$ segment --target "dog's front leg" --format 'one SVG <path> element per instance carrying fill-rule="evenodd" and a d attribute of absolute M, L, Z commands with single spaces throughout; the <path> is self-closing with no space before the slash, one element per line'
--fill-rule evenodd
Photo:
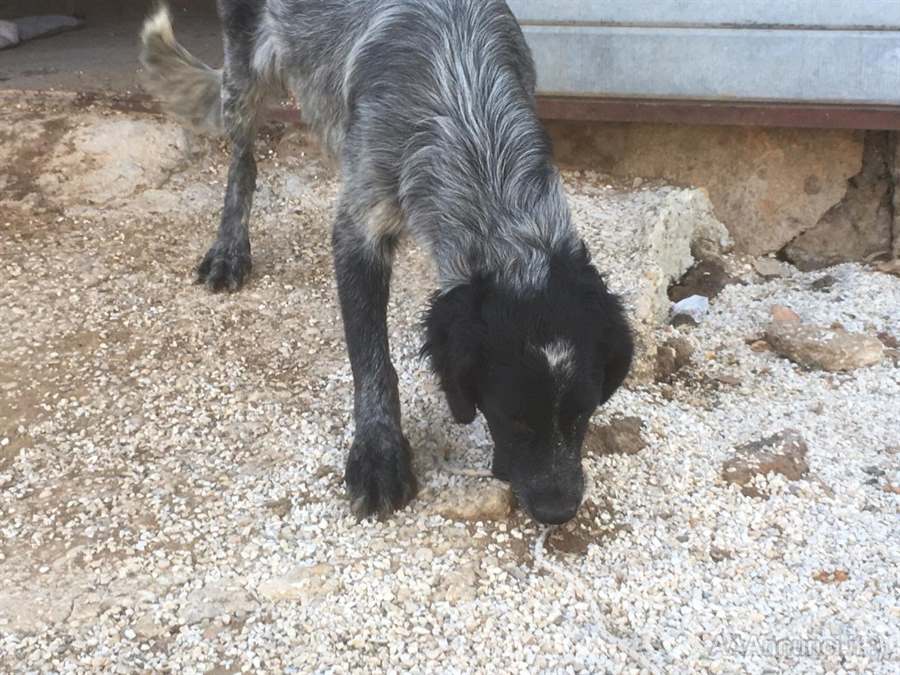
<path fill-rule="evenodd" d="M 397 375 L 390 358 L 386 319 L 392 260 L 392 244 L 386 237 L 374 242 L 345 209 L 340 209 L 333 233 L 335 268 L 346 339 L 355 387 L 354 400 L 355 435 L 346 464 L 345 480 L 353 511 L 359 518 L 374 515 L 383 517 L 404 506 L 416 495 L 416 481 L 412 469 L 409 445 L 402 431 Z"/>
<path fill-rule="evenodd" d="M 196 270 L 196 280 L 214 291 L 225 290 L 234 291 L 242 287 L 252 268 L 249 228 L 249 223 L 257 177 L 257 168 L 254 154 L 256 101 L 254 87 L 245 58 L 232 54 L 226 61 L 223 86 L 223 116 L 231 147 L 231 158 L 224 205 L 217 237 Z"/>

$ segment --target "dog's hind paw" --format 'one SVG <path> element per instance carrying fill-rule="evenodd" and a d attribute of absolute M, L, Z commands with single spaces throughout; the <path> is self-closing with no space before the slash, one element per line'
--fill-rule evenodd
<path fill-rule="evenodd" d="M 208 289 L 215 292 L 224 290 L 233 291 L 239 290 L 251 272 L 252 264 L 249 243 L 234 243 L 217 241 L 208 251 L 195 271 L 195 283 L 206 285 Z"/>
<path fill-rule="evenodd" d="M 404 507 L 417 495 L 417 481 L 412 470 L 409 444 L 401 435 L 398 441 L 367 437 L 359 437 L 355 439 L 347 461 L 345 479 L 352 511 L 360 519 L 372 516 L 383 518 Z"/>

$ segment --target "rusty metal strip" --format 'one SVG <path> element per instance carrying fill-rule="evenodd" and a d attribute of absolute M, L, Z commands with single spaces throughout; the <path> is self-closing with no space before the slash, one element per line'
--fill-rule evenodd
<path fill-rule="evenodd" d="M 900 130 L 900 107 L 746 103 L 597 98 L 553 97 L 538 97 L 538 114 L 545 121 L 632 122 L 662 124 L 780 127 L 836 129 Z M 112 95 L 81 93 L 78 100 L 84 103 L 108 100 L 111 105 L 135 112 L 161 112 L 157 103 L 145 94 Z M 300 109 L 290 105 L 270 106 L 265 113 L 266 119 L 292 125 L 302 125 Z"/>
<path fill-rule="evenodd" d="M 815 104 L 779 104 L 724 102 L 560 97 L 538 97 L 538 113 L 543 120 L 595 121 L 600 122 L 632 122 L 666 124 L 848 129 L 900 130 L 900 107 L 827 105 Z"/>

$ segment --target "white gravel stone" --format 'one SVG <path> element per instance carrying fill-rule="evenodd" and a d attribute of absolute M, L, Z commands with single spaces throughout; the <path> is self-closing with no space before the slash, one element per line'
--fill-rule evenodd
<path fill-rule="evenodd" d="M 693 295 L 673 305 L 671 311 L 673 316 L 688 316 L 695 320 L 698 324 L 709 311 L 710 303 L 707 297 L 699 295 Z"/>

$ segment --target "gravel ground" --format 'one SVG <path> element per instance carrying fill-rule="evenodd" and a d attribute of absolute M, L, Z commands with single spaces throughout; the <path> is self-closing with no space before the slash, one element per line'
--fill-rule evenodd
<path fill-rule="evenodd" d="M 747 343 L 763 333 L 773 303 L 789 306 L 810 322 L 900 337 L 900 279 L 851 264 L 828 270 L 835 282 L 824 291 L 811 288 L 822 273 L 759 279 L 745 261 L 728 261 L 746 283 L 727 286 L 699 327 L 681 329 L 696 349 L 693 363 L 671 381 L 624 388 L 594 420 L 599 425 L 619 414 L 642 418 L 647 447 L 633 455 L 590 454 L 585 462 L 592 486 L 578 522 L 533 553 L 540 531 L 520 513 L 484 507 L 483 520 L 449 518 L 446 504 L 494 504 L 505 488 L 485 479 L 450 475 L 442 466 L 488 467 L 490 442 L 483 424 L 455 428 L 419 351 L 417 320 L 431 285 L 427 259 L 412 245 L 401 256 L 390 313 L 393 353 L 422 491 L 413 505 L 384 524 L 350 518 L 341 483 L 343 456 L 351 437 L 351 383 L 330 269 L 328 222 L 337 183 L 310 143 L 275 131 L 264 138 L 254 225 L 255 270 L 251 284 L 238 295 L 211 295 L 189 283 L 189 271 L 211 239 L 225 174 L 225 157 L 217 147 L 194 146 L 190 162 L 173 126 L 116 102 L 26 98 L 0 99 L 0 254 L 4 275 L 0 294 L 0 507 L 0 670 L 78 672 L 153 670 L 185 672 L 287 671 L 610 672 L 897 672 L 900 667 L 900 414 L 900 369 L 890 357 L 873 367 L 844 374 L 809 372 Z M 655 186 L 627 191 L 591 174 L 566 173 L 577 217 L 613 287 L 630 292 L 615 245 Z M 750 498 L 720 477 L 736 446 L 788 428 L 797 429 L 808 444 L 809 476 L 793 483 L 778 475 L 758 479 L 768 498 Z"/>

